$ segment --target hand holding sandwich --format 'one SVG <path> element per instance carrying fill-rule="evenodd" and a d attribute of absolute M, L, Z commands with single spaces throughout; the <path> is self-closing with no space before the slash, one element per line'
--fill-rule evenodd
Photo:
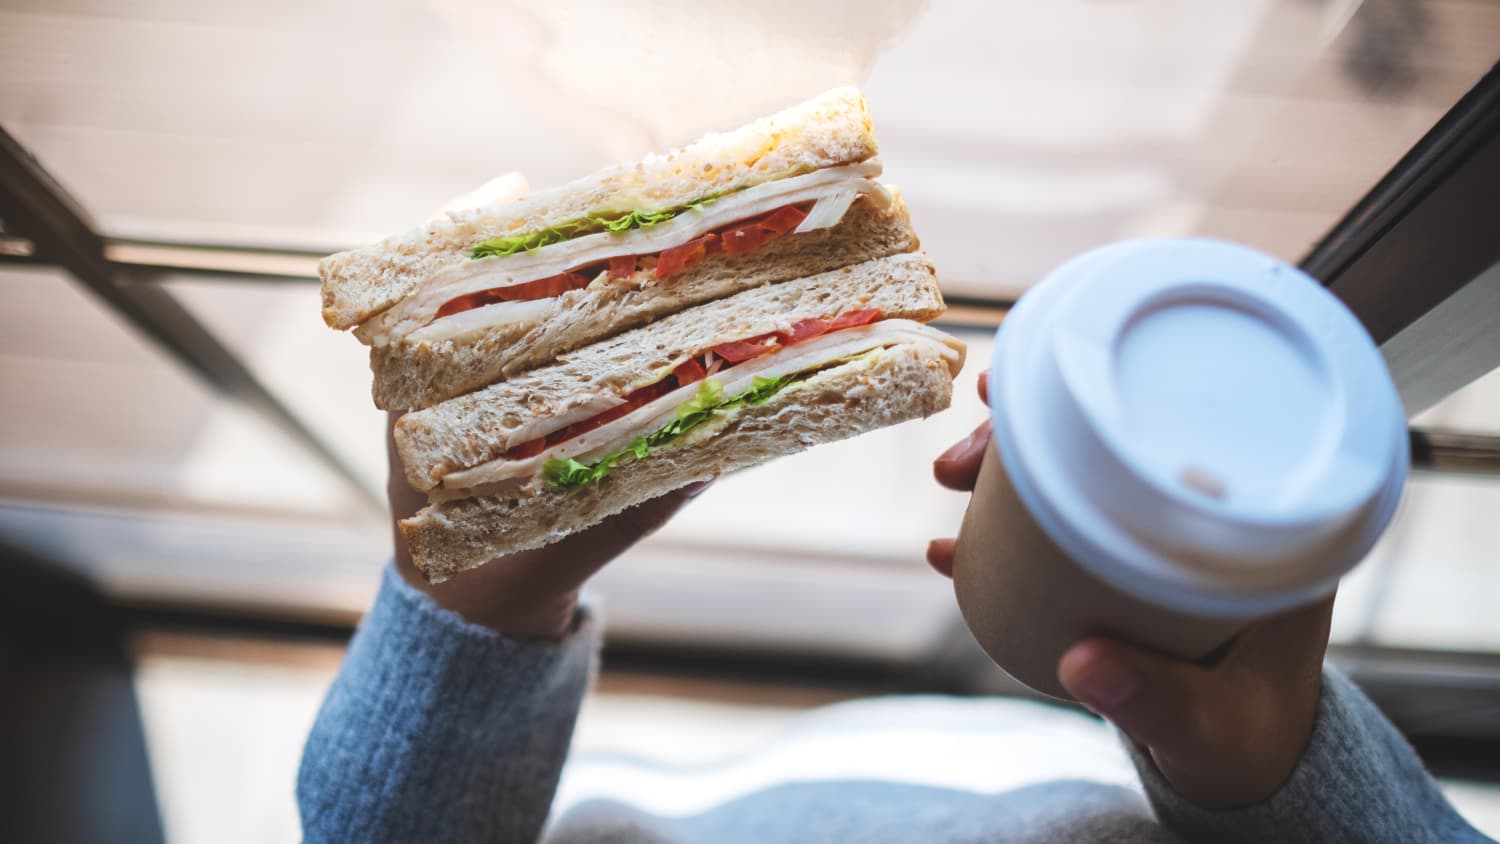
<path fill-rule="evenodd" d="M 395 564 L 404 579 L 443 607 L 472 622 L 516 638 L 558 640 L 571 628 L 583 582 L 642 538 L 660 528 L 679 508 L 705 488 L 706 484 L 690 485 L 616 515 L 594 527 L 552 546 L 504 556 L 458 583 L 430 584 L 416 567 L 395 523 L 418 512 L 429 501 L 408 484 L 392 436 L 399 412 L 388 413 L 387 437 L 389 468 L 387 489 L 395 536 Z M 448 202 L 439 214 L 504 203 L 523 195 L 529 187 L 523 175 L 513 172 L 498 177 L 477 190 Z"/>
<path fill-rule="evenodd" d="M 1170 658 L 1111 639 L 1096 636 L 1074 644 L 1059 661 L 1058 678 L 1067 690 L 1095 712 L 1111 721 L 1149 753 L 1161 774 L 1182 797 L 1204 808 L 1231 808 L 1259 803 L 1271 797 L 1293 773 L 1311 736 L 1321 694 L 1321 667 L 1328 640 L 1332 598 L 1261 622 L 1241 633 L 1212 665 L 1200 665 Z M 988 420 L 968 438 L 952 447 L 934 462 L 934 475 L 942 485 L 960 491 L 972 491 L 991 434 Z M 953 539 L 935 539 L 928 548 L 928 560 L 938 572 L 951 577 L 954 551 Z M 980 375 L 980 399 L 987 401 L 987 378 Z"/>
<path fill-rule="evenodd" d="M 429 595 L 438 604 L 472 622 L 519 639 L 559 640 L 571 630 L 581 586 L 589 577 L 643 538 L 659 529 L 683 506 L 707 487 L 707 483 L 691 484 L 627 510 L 552 545 L 499 557 L 463 578 L 432 585 L 417 569 L 394 523 L 412 515 L 428 503 L 425 496 L 413 490 L 407 482 L 390 434 L 399 413 L 390 413 L 387 435 L 390 468 L 387 488 L 395 536 L 395 566 L 408 583 Z"/>

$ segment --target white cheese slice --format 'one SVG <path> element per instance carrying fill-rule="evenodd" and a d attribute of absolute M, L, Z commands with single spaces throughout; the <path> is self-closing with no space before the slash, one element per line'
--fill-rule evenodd
<path fill-rule="evenodd" d="M 723 386 L 724 396 L 731 397 L 754 387 L 754 377 L 774 378 L 806 371 L 832 361 L 880 348 L 915 343 L 940 347 L 955 377 L 962 363 L 964 347 L 960 342 L 928 326 L 910 320 L 890 319 L 863 326 L 835 331 L 772 354 L 735 365 L 714 376 Z M 539 473 L 546 460 L 573 458 L 587 463 L 622 447 L 637 438 L 656 431 L 675 418 L 677 408 L 692 399 L 700 388 L 698 382 L 680 387 L 618 419 L 559 444 L 535 456 L 519 459 L 500 458 L 445 475 L 432 495 L 436 499 L 463 497 L 466 490 L 531 477 Z M 564 427 L 552 424 L 552 431 Z"/>
<path fill-rule="evenodd" d="M 839 223 L 860 193 L 857 189 L 846 188 L 820 197 L 810 210 L 808 215 L 793 233 L 798 234 L 831 227 Z"/>
<path fill-rule="evenodd" d="M 806 201 L 839 200 L 867 195 L 883 210 L 893 201 L 892 195 L 874 179 L 882 171 L 878 161 L 872 160 L 777 180 L 718 198 L 700 209 L 690 210 L 667 222 L 621 233 L 599 232 L 529 252 L 459 262 L 431 275 L 408 297 L 357 327 L 354 334 L 368 345 L 383 346 L 430 326 L 421 339 L 429 341 L 454 337 L 480 328 L 517 320 L 536 321 L 538 312 L 503 308 L 506 302 L 474 309 L 485 314 L 454 322 L 468 311 L 435 320 L 438 309 L 459 295 L 523 284 L 619 256 L 654 254 L 681 244 L 711 230 L 788 205 Z"/>
<path fill-rule="evenodd" d="M 526 301 L 499 302 L 460 312 L 438 320 L 405 336 L 412 343 L 432 342 L 453 338 L 501 324 L 516 322 L 539 322 L 555 304 L 552 298 Z"/>

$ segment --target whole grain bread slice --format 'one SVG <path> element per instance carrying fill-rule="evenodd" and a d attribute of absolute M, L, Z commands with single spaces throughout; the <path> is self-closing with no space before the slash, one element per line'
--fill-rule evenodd
<path fill-rule="evenodd" d="M 840 88 L 728 133 L 714 134 L 666 154 L 652 155 L 635 164 L 613 166 L 586 177 L 497 206 L 452 213 L 420 227 L 367 246 L 331 255 L 320 261 L 324 321 L 333 328 L 348 329 L 406 297 L 419 282 L 441 268 L 467 259 L 472 246 L 488 238 L 525 234 L 601 213 L 663 210 L 792 175 L 872 158 L 878 151 L 864 97 L 856 88 Z"/>
<path fill-rule="evenodd" d="M 400 533 L 418 567 L 431 582 L 440 582 L 503 554 L 539 547 L 591 526 L 612 515 L 690 483 L 702 481 L 815 446 L 938 412 L 949 405 L 952 393 L 950 366 L 939 350 L 919 345 L 900 345 L 827 370 L 783 390 L 762 406 L 742 406 L 729 412 L 720 426 L 655 450 L 644 459 L 620 466 L 595 483 L 572 489 L 545 488 L 533 494 L 491 495 L 433 504 L 399 523 Z"/>

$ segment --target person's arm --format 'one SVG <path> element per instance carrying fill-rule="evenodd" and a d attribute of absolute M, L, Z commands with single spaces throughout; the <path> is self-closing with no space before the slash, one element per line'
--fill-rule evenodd
<path fill-rule="evenodd" d="M 498 558 L 439 585 L 432 585 L 416 570 L 398 534 L 395 563 L 385 574 L 378 597 L 357 632 L 307 740 L 297 785 L 297 798 L 307 842 L 352 841 L 535 842 L 546 820 L 582 698 L 589 683 L 597 636 L 586 614 L 578 609 L 578 593 L 589 576 L 667 520 L 704 487 L 699 484 L 642 504 L 548 547 Z M 426 501 L 407 486 L 392 448 L 389 493 L 394 521 L 416 512 Z"/>
<path fill-rule="evenodd" d="M 521 640 L 463 620 L 406 583 L 392 568 L 386 571 L 380 593 L 353 640 L 307 740 L 296 788 L 305 841 L 453 841 L 535 842 L 548 812 L 579 707 L 589 680 L 597 636 L 587 616 L 579 612 L 577 627 L 557 642 Z"/>
<path fill-rule="evenodd" d="M 1240 633 L 1210 666 L 1169 658 L 1106 638 L 1091 638 L 1074 644 L 1059 660 L 1058 681 L 1079 701 L 1117 726 L 1126 735 L 1143 782 L 1163 824 L 1198 841 L 1408 842 L 1485 840 L 1456 814 L 1391 725 L 1343 677 L 1322 671 L 1333 602 L 1332 598 L 1258 622 Z M 945 487 L 972 491 L 990 434 L 988 422 L 934 461 L 934 475 Z M 939 538 L 929 546 L 928 561 L 941 573 L 951 576 L 955 541 Z M 981 399 L 988 383 L 980 377 Z"/>

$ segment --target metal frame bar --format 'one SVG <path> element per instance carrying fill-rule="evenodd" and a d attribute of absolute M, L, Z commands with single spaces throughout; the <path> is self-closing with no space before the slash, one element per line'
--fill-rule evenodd
<path fill-rule="evenodd" d="M 1500 145 L 1500 67 L 1485 75 L 1302 260 L 1302 267 L 1344 300 L 1383 349 L 1409 414 L 1415 414 L 1500 365 Z"/>
<path fill-rule="evenodd" d="M 171 293 L 156 283 L 124 284 L 119 266 L 107 260 L 105 243 L 83 209 L 12 136 L 0 128 L 0 217 L 6 221 L 7 230 L 30 239 L 33 255 L 21 257 L 56 263 L 150 340 L 156 343 L 215 390 L 253 410 L 306 447 L 357 491 L 362 502 L 373 511 L 385 512 L 385 497 L 362 481 L 349 465 L 257 380 L 245 364 L 194 317 Z"/>
<path fill-rule="evenodd" d="M 311 284 L 318 281 L 316 263 L 326 253 L 283 249 L 265 249 L 113 239 L 100 237 L 101 250 L 104 261 L 119 273 L 118 281 L 129 282 L 161 273 L 185 273 L 211 280 Z M 58 264 L 26 238 L 0 231 L 0 264 L 51 266 Z"/>
<path fill-rule="evenodd" d="M 1479 476 L 1500 476 L 1500 436 L 1481 435 L 1449 431 L 1412 429 L 1410 433 L 1412 468 L 1442 473 L 1463 474 Z"/>

